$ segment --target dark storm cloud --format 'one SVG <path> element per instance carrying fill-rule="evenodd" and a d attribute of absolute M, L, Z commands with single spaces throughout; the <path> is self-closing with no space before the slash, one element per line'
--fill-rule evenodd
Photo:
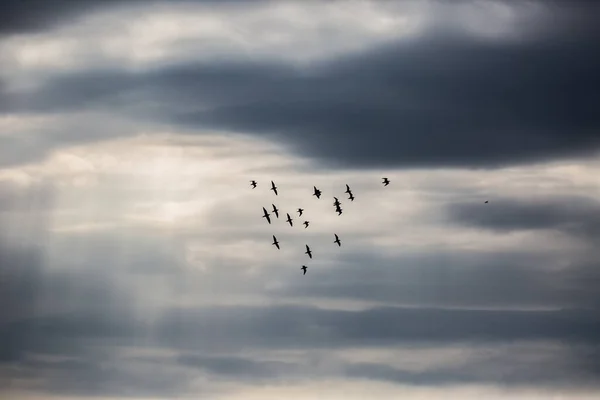
<path fill-rule="evenodd" d="M 402 166 L 493 166 L 591 154 L 600 148 L 600 138 L 596 133 L 600 125 L 600 81 L 595 73 L 600 67 L 600 35 L 590 28 L 571 35 L 566 29 L 559 35 L 519 41 L 486 41 L 455 32 L 433 31 L 423 37 L 386 45 L 357 54 L 341 57 L 328 62 L 301 68 L 272 62 L 199 64 L 179 66 L 135 74 L 115 70 L 88 72 L 56 78 L 38 92 L 14 96 L 11 102 L 14 108 L 49 112 L 89 108 L 122 109 L 137 117 L 154 118 L 158 121 L 181 124 L 191 130 L 224 129 L 271 137 L 287 144 L 300 153 L 332 165 L 359 167 Z M 68 140 L 67 134 L 58 141 Z"/>
<path fill-rule="evenodd" d="M 592 198 L 572 196 L 559 196 L 547 198 L 533 198 L 520 200 L 507 198 L 498 198 L 487 204 L 466 202 L 449 204 L 448 213 L 452 221 L 463 225 L 505 232 L 520 230 L 556 230 L 582 238 L 592 240 L 600 239 L 600 202 Z"/>

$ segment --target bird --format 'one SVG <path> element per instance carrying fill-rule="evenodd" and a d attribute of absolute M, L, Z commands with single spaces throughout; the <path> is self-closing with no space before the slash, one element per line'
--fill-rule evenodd
<path fill-rule="evenodd" d="M 340 245 L 341 247 L 341 243 L 339 238 L 337 234 L 334 234 L 336 239 L 333 243 L 337 243 L 339 247 Z"/>
<path fill-rule="evenodd" d="M 485 202 L 486 203 L 488 203 L 487 199 Z"/>
<path fill-rule="evenodd" d="M 292 219 L 289 214 L 288 212 L 287 214 L 287 218 L 286 222 L 287 222 L 291 225 L 289 226 L 293 226 Z"/>
<path fill-rule="evenodd" d="M 251 185 L 253 189 L 257 187 L 257 182 L 254 180 L 250 181 L 251 183 Z"/>
<path fill-rule="evenodd" d="M 305 245 L 307 250 L 306 249 L 305 255 L 306 253 L 309 257 L 310 258 L 312 259 L 312 251 L 311 253 L 310 249 L 308 245 Z"/>
<path fill-rule="evenodd" d="M 349 199 L 351 201 L 355 200 L 354 199 L 354 197 L 351 191 L 349 194 L 348 200 Z"/>
<path fill-rule="evenodd" d="M 337 208 L 336 206 L 336 211 L 338 214 L 339 215 L 343 214 L 342 213 L 342 208 L 338 206 Z"/>
<path fill-rule="evenodd" d="M 382 182 L 384 185 L 385 186 L 389 185 L 390 182 L 389 179 L 384 177 L 383 179 L 382 177 Z"/>
<path fill-rule="evenodd" d="M 305 209 L 300 208 L 299 207 L 297 211 L 299 214 L 299 216 L 302 216 L 302 214 L 304 210 Z"/>
<path fill-rule="evenodd" d="M 278 248 L 276 249 L 280 249 L 279 243 L 276 238 L 274 234 L 273 236 L 273 241 L 272 245 L 274 245 Z"/>
<path fill-rule="evenodd" d="M 272 204 L 273 208 L 273 213 L 275 214 L 278 219 L 279 217 L 278 211 L 279 211 L 274 204 Z"/>
<path fill-rule="evenodd" d="M 305 275 L 307 270 L 307 268 L 304 264 L 301 268 L 303 271 L 303 275 Z"/>
<path fill-rule="evenodd" d="M 334 201 L 333 205 L 337 207 L 340 206 L 341 203 L 339 201 L 337 197 L 334 197 L 335 201 Z"/>
<path fill-rule="evenodd" d="M 345 193 L 350 194 L 351 192 L 350 188 L 348 184 L 346 184 L 346 189 Z"/>
<path fill-rule="evenodd" d="M 309 221 L 304 221 L 303 225 L 304 223 L 305 226 L 305 230 L 309 225 Z"/>
<path fill-rule="evenodd" d="M 274 183 L 275 182 L 271 181 L 272 186 L 270 190 L 273 190 L 276 196 L 277 194 L 278 196 L 277 188 Z"/>
<path fill-rule="evenodd" d="M 270 216 L 269 215 L 266 209 L 263 206 L 264 215 L 262 217 L 267 219 L 268 223 L 271 224 Z"/>
<path fill-rule="evenodd" d="M 314 191 L 313 196 L 315 196 L 319 199 L 321 195 L 321 191 L 314 186 Z"/>

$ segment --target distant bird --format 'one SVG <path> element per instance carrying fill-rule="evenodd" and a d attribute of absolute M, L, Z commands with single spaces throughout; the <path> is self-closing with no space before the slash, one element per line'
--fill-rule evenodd
<path fill-rule="evenodd" d="M 251 187 L 252 185 L 253 189 L 257 187 L 257 182 L 254 180 L 251 181 Z"/>
<path fill-rule="evenodd" d="M 264 215 L 262 217 L 267 219 L 268 223 L 271 224 L 270 216 L 269 215 L 266 209 L 263 206 Z"/>
<path fill-rule="evenodd" d="M 309 221 L 304 221 L 303 225 L 304 223 L 305 226 L 305 230 L 309 225 Z"/>
<path fill-rule="evenodd" d="M 487 199 L 485 202 L 486 203 L 488 203 Z"/>
<path fill-rule="evenodd" d="M 320 190 L 315 187 L 317 186 L 312 186 L 314 187 L 314 191 L 313 196 L 315 196 L 319 199 L 321 195 L 321 191 Z"/>
<path fill-rule="evenodd" d="M 354 199 L 354 197 L 351 191 L 349 194 L 348 200 L 349 199 L 351 201 L 355 200 Z"/>
<path fill-rule="evenodd" d="M 389 179 L 384 177 L 383 179 L 382 177 L 382 182 L 384 185 L 385 186 L 389 185 L 390 182 Z"/>
<path fill-rule="evenodd" d="M 336 211 L 338 214 L 339 215 L 343 214 L 342 213 L 342 208 L 338 206 L 336 209 Z"/>
<path fill-rule="evenodd" d="M 310 249 L 308 245 L 305 245 L 307 250 L 306 249 L 305 255 L 306 253 L 309 257 L 310 258 L 312 259 L 312 251 L 311 253 Z"/>
<path fill-rule="evenodd" d="M 272 204 L 273 208 L 273 213 L 275 214 L 278 219 L 279 217 L 278 211 L 279 211 L 274 204 Z"/>
<path fill-rule="evenodd" d="M 275 182 L 271 181 L 272 186 L 270 190 L 273 190 L 276 196 L 277 194 L 278 196 L 277 188 L 274 183 Z"/>
<path fill-rule="evenodd" d="M 276 249 L 280 249 L 279 243 L 276 238 L 274 234 L 273 236 L 273 241 L 272 245 L 274 245 L 278 248 Z"/>
<path fill-rule="evenodd" d="M 304 264 L 301 268 L 303 271 L 303 275 L 305 275 L 307 271 L 307 268 Z"/>
<path fill-rule="evenodd" d="M 345 193 L 350 194 L 351 192 L 350 188 L 348 184 L 346 184 L 346 189 Z"/>
<path fill-rule="evenodd" d="M 335 201 L 334 201 L 333 205 L 337 207 L 340 206 L 340 203 L 337 197 L 334 197 Z"/>
<path fill-rule="evenodd" d="M 288 212 L 287 214 L 287 218 L 286 222 L 287 222 L 291 225 L 289 226 L 293 226 L 292 219 L 289 214 Z"/>
<path fill-rule="evenodd" d="M 305 209 L 300 208 L 299 207 L 297 211 L 299 214 L 299 216 L 302 216 L 302 214 L 304 210 Z"/>
<path fill-rule="evenodd" d="M 341 247 L 341 243 L 339 238 L 337 234 L 334 234 L 336 239 L 333 243 L 337 243 L 339 247 L 340 245 Z"/>

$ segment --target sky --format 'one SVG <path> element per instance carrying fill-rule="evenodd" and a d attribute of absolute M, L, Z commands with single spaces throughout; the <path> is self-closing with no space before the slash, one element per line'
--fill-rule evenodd
<path fill-rule="evenodd" d="M 600 78 L 600 3 L 581 0 L 336 1 L 96 0 L 3 0 L 0 13 L 0 397 L 18 400 L 207 399 L 223 400 L 316 399 L 597 399 L 600 394 Z M 274 203 L 281 213 L 270 225 L 260 215 Z M 343 215 L 334 213 L 333 195 L 342 201 Z M 343 192 L 348 183 L 356 199 L 351 203 Z M 313 184 L 324 192 L 320 200 L 312 196 Z M 278 196 L 269 190 L 271 179 L 278 185 Z M 284 222 L 286 212 L 294 218 L 293 228 Z M 272 245 L 272 234 L 278 236 L 280 251 Z M 308 243 L 314 259 L 303 253 Z M 342 246 L 332 243 L 336 232 Z"/>

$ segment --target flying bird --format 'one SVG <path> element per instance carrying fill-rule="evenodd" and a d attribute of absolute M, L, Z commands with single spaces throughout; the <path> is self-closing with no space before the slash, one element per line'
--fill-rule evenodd
<path fill-rule="evenodd" d="M 320 190 L 315 187 L 317 186 L 312 186 L 314 187 L 314 191 L 313 196 L 315 196 L 319 199 L 321 195 L 321 191 Z"/>
<path fill-rule="evenodd" d="M 252 185 L 253 189 L 257 187 L 257 182 L 254 180 L 251 181 L 251 187 Z"/>
<path fill-rule="evenodd" d="M 337 197 L 334 197 L 335 201 L 334 201 L 333 205 L 337 207 L 341 204 L 340 203 Z"/>
<path fill-rule="evenodd" d="M 278 196 L 277 188 L 272 180 L 271 183 L 272 185 L 270 190 L 273 190 L 276 196 L 277 194 Z"/>
<path fill-rule="evenodd" d="M 280 249 L 279 243 L 276 238 L 274 234 L 273 236 L 273 241 L 272 245 L 274 245 L 278 248 L 276 249 Z"/>
<path fill-rule="evenodd" d="M 273 213 L 275 214 L 278 219 L 279 217 L 278 211 L 279 211 L 274 204 L 272 204 L 273 208 Z"/>
<path fill-rule="evenodd" d="M 339 215 L 343 214 L 342 213 L 342 208 L 338 206 L 336 209 L 336 211 L 338 214 Z"/>
<path fill-rule="evenodd" d="M 305 209 L 300 208 L 299 207 L 297 211 L 299 214 L 299 216 L 302 216 L 302 214 L 304 210 Z"/>
<path fill-rule="evenodd" d="M 383 179 L 382 177 L 382 182 L 384 185 L 385 186 L 389 185 L 390 182 L 389 179 L 384 177 Z"/>
<path fill-rule="evenodd" d="M 487 199 L 485 202 L 486 203 L 488 203 Z"/>
<path fill-rule="evenodd" d="M 266 209 L 263 206 L 264 215 L 262 217 L 267 219 L 268 223 L 271 224 L 270 216 L 269 215 Z"/>
<path fill-rule="evenodd" d="M 351 191 L 349 194 L 348 200 L 349 199 L 351 201 L 355 200 L 354 199 L 354 197 Z"/>
<path fill-rule="evenodd" d="M 346 184 L 346 189 L 345 193 L 350 194 L 351 192 L 350 188 L 348 184 Z"/>
<path fill-rule="evenodd" d="M 309 221 L 304 221 L 303 225 L 304 223 L 305 226 L 305 230 L 309 225 Z"/>
<path fill-rule="evenodd" d="M 304 264 L 301 268 L 303 271 L 303 275 L 305 275 L 307 270 L 307 268 Z"/>
<path fill-rule="evenodd" d="M 310 249 L 308 245 L 305 245 L 307 250 L 306 249 L 305 255 L 306 253 L 309 257 L 310 258 L 312 259 L 312 251 L 311 253 Z"/>
<path fill-rule="evenodd" d="M 337 234 L 334 234 L 336 239 L 333 243 L 337 243 L 339 247 L 340 245 L 341 247 L 341 243 L 339 238 Z"/>
<path fill-rule="evenodd" d="M 293 226 L 292 219 L 289 214 L 288 212 L 287 214 L 287 218 L 286 222 L 287 222 L 291 225 L 289 226 Z"/>

